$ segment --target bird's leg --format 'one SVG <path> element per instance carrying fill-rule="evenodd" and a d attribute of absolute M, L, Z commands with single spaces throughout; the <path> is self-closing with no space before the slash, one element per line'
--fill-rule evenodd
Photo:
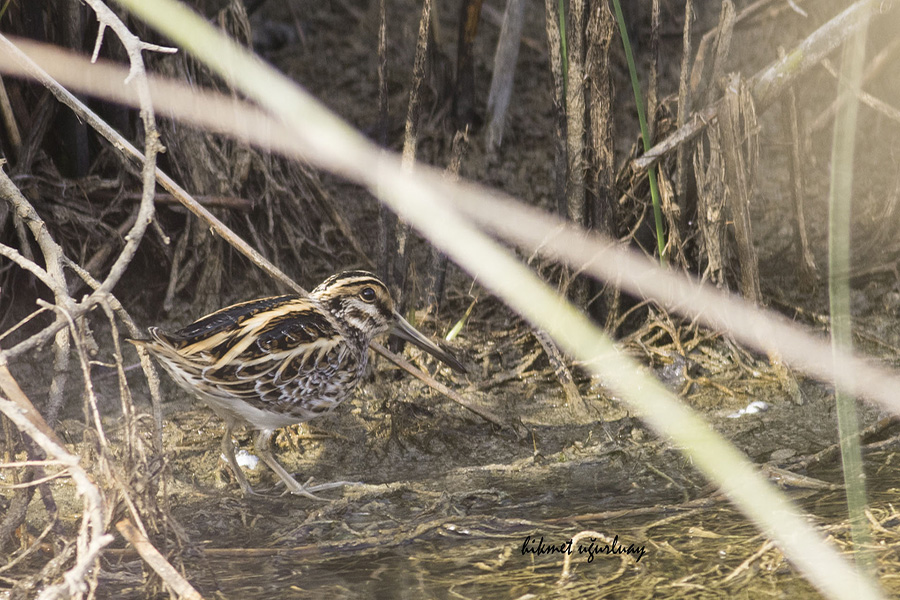
<path fill-rule="evenodd" d="M 270 443 L 274 430 L 260 430 L 255 439 L 255 449 L 260 458 L 279 476 L 289 492 L 316 500 L 328 500 L 317 496 L 311 492 L 326 490 L 344 486 L 357 484 L 357 482 L 350 482 L 342 481 L 323 484 L 308 487 L 298 482 L 277 462 L 270 449 Z M 310 479 L 307 484 L 313 479 Z"/>
<path fill-rule="evenodd" d="M 225 457 L 241 488 L 244 495 L 247 496 L 256 494 L 252 489 L 242 470 L 235 459 L 232 436 L 233 425 L 227 421 L 225 433 L 221 441 L 221 446 L 222 452 Z"/>

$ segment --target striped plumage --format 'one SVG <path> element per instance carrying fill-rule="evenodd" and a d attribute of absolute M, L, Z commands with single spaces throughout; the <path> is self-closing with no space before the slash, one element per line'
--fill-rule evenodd
<path fill-rule="evenodd" d="M 368 359 L 368 346 L 374 338 L 390 331 L 416 344 L 454 368 L 465 370 L 454 357 L 427 339 L 394 311 L 392 299 L 385 285 L 372 274 L 364 271 L 347 271 L 328 278 L 306 297 L 287 295 L 248 301 L 219 310 L 196 321 L 172 335 L 150 327 L 151 341 L 134 341 L 155 356 L 178 384 L 202 398 L 227 425 L 222 444 L 223 451 L 245 493 L 253 492 L 234 458 L 230 434 L 235 426 L 246 425 L 259 431 L 255 445 L 260 456 L 281 478 L 291 492 L 311 496 L 311 491 L 340 485 L 344 482 L 311 488 L 303 487 L 281 467 L 271 454 L 269 443 L 274 430 L 311 419 L 334 409 L 354 390 L 365 372 Z"/>

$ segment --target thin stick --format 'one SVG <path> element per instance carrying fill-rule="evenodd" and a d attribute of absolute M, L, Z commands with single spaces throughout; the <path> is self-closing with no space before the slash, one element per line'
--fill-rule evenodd
<path fill-rule="evenodd" d="M 154 204 L 156 155 L 164 149 L 159 141 L 150 89 L 142 56 L 144 50 L 173 53 L 177 50 L 143 42 L 128 29 L 115 13 L 99 0 L 85 0 L 95 12 L 100 25 L 92 61 L 96 61 L 105 28 L 112 29 L 123 45 L 129 58 L 130 70 L 126 83 L 133 80 L 140 104 L 140 114 L 144 128 L 145 146 L 142 173 L 143 194 L 136 221 L 130 231 L 125 237 L 126 242 L 124 247 L 110 269 L 98 292 L 106 293 L 111 291 L 124 273 L 137 251 L 138 246 L 154 214 Z"/>
<path fill-rule="evenodd" d="M 534 335 L 543 348 L 566 395 L 569 410 L 576 419 L 583 419 L 589 416 L 588 408 L 575 383 L 570 370 L 566 364 L 562 353 L 545 330 L 533 329 Z"/>
<path fill-rule="evenodd" d="M 126 518 L 115 524 L 117 529 L 135 549 L 146 563 L 155 571 L 171 590 L 180 598 L 186 600 L 203 600 L 203 596 L 178 572 L 140 531 Z"/>

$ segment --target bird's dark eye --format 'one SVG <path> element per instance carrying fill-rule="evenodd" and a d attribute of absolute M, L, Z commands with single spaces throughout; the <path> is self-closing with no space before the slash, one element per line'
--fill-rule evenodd
<path fill-rule="evenodd" d="M 375 290 L 371 287 L 365 287 L 360 291 L 359 295 L 362 300 L 369 303 L 374 302 L 376 298 L 376 294 Z"/>

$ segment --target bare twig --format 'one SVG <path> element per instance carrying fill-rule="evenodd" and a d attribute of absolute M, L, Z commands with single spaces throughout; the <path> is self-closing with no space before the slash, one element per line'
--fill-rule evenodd
<path fill-rule="evenodd" d="M 867 62 L 866 71 L 863 76 L 861 87 L 865 85 L 874 78 L 878 77 L 887 65 L 892 64 L 891 60 L 900 47 L 900 38 L 893 40 L 885 47 L 879 51 L 877 55 Z M 809 128 L 810 134 L 820 130 L 830 122 L 838 108 L 845 99 L 843 98 L 835 98 L 831 105 L 818 116 L 812 123 Z M 836 77 L 834 69 L 828 67 L 827 61 L 822 63 L 832 76 Z"/>
<path fill-rule="evenodd" d="M 73 335 L 80 362 L 82 369 L 83 381 L 85 388 L 85 396 L 87 404 L 87 409 L 94 421 L 94 426 L 102 448 L 107 448 L 108 442 L 102 424 L 90 371 L 89 360 L 81 335 Z M 49 304 L 39 299 L 38 304 L 49 309 L 53 309 L 60 313 L 68 322 L 71 331 L 77 331 L 74 320 L 70 314 L 61 307 Z"/>
<path fill-rule="evenodd" d="M 880 113 L 886 117 L 896 122 L 900 122 L 900 110 L 883 101 L 869 93 L 864 91 L 860 88 L 856 94 L 859 101 Z M 822 63 L 825 68 L 835 79 L 839 79 L 839 74 L 830 61 L 826 59 Z M 842 103 L 843 98 L 838 98 L 835 102 L 835 112 Z M 834 115 L 823 115 L 829 118 Z"/>
<path fill-rule="evenodd" d="M 464 398 L 459 394 L 442 384 L 426 373 L 412 365 L 404 358 L 389 351 L 380 344 L 374 342 L 369 345 L 373 350 L 384 356 L 396 365 L 410 374 L 421 380 L 429 386 L 461 406 L 500 428 L 510 428 L 519 438 L 524 435 L 522 425 L 517 422 L 508 423 L 487 409 L 477 405 Z"/>
<path fill-rule="evenodd" d="M 155 571 L 171 590 L 175 594 L 180 598 L 186 600 L 202 600 L 203 596 L 174 568 L 146 537 L 129 521 L 124 519 L 115 524 L 118 530 L 137 551 L 147 564 Z"/>
<path fill-rule="evenodd" d="M 47 271 L 40 267 L 34 262 L 23 256 L 14 248 L 5 245 L 0 242 L 0 255 L 13 262 L 21 268 L 29 272 L 48 287 L 52 289 L 55 284 L 54 280 L 50 276 Z"/>
<path fill-rule="evenodd" d="M 116 14 L 112 11 L 100 0 L 85 0 L 94 11 L 100 24 L 92 61 L 96 60 L 102 41 L 104 29 L 108 27 L 113 30 L 123 45 L 129 58 L 130 70 L 124 84 L 134 81 L 140 106 L 140 114 L 144 127 L 145 146 L 142 174 L 143 194 L 136 220 L 131 230 L 125 237 L 126 243 L 97 292 L 105 293 L 110 292 L 119 280 L 135 255 L 139 244 L 154 214 L 154 204 L 156 155 L 165 149 L 160 143 L 155 121 L 154 110 L 142 54 L 144 50 L 173 53 L 177 50 L 143 42 L 129 30 Z"/>
<path fill-rule="evenodd" d="M 154 448 L 158 454 L 162 454 L 162 419 L 161 398 L 158 375 L 152 361 L 147 353 L 142 348 L 138 348 L 138 353 L 143 371 L 147 380 L 152 402 L 154 420 L 156 425 L 154 429 Z M 98 301 L 105 306 L 109 306 L 125 325 L 131 337 L 139 338 L 144 334 L 114 295 L 110 294 L 100 294 Z M 95 279 L 75 262 L 67 260 L 67 267 L 71 269 L 90 287 L 96 291 L 100 286 L 100 282 Z"/>
<path fill-rule="evenodd" d="M 741 574 L 749 570 L 753 562 L 757 560 L 770 550 L 776 547 L 774 541 L 770 540 L 766 540 L 760 547 L 760 548 L 738 566 L 728 575 L 722 579 L 722 583 L 727 583 L 731 581 Z"/>
<path fill-rule="evenodd" d="M 0 170 L 0 197 L 6 200 L 31 231 L 43 254 L 46 270 L 42 269 L 14 250 L 5 246 L 0 246 L 0 252 L 33 274 L 52 291 L 57 307 L 71 312 L 79 309 L 69 295 L 62 267 L 64 256 L 63 250 L 53 239 L 42 219 L 4 171 Z M 69 341 L 56 337 L 57 353 L 55 380 L 56 386 L 51 397 L 51 413 L 55 413 L 61 400 L 62 387 L 64 382 L 62 351 L 68 348 Z M 65 324 L 65 320 L 58 314 L 55 323 L 30 339 L 40 336 L 42 341 L 59 332 Z"/>

